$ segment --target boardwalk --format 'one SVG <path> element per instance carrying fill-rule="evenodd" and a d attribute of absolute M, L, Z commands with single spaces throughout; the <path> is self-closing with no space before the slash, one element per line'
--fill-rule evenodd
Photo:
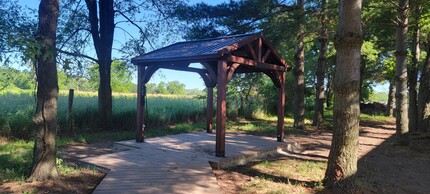
<path fill-rule="evenodd" d="M 130 150 L 126 151 L 82 159 L 82 161 L 105 168 L 110 169 L 110 171 L 96 189 L 94 193 L 221 193 L 221 190 L 209 164 L 211 162 L 221 166 L 245 162 L 248 157 L 256 157 L 282 147 L 290 146 L 292 143 L 284 142 L 276 142 L 275 138 L 264 137 L 240 134 L 227 134 L 226 139 L 226 157 L 222 158 L 218 158 L 214 156 L 215 146 L 215 135 L 202 132 L 151 138 L 144 143 L 137 143 L 133 140 L 127 141 L 117 142 L 116 145 L 128 146 L 134 148 Z"/>

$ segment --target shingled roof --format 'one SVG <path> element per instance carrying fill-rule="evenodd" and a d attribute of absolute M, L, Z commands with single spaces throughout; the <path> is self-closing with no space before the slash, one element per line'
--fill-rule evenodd
<path fill-rule="evenodd" d="M 255 33 L 253 34 L 246 34 L 222 37 L 217 38 L 205 39 L 190 41 L 179 42 L 153 51 L 131 59 L 132 62 L 136 64 L 137 63 L 160 62 L 164 61 L 187 60 L 214 60 L 249 44 L 259 38 L 263 38 L 264 42 L 263 44 L 270 49 L 273 56 L 268 58 L 275 58 L 278 60 L 272 60 L 272 63 L 280 65 L 285 65 L 284 61 L 279 55 L 272 47 L 270 43 L 265 39 L 262 33 Z"/>

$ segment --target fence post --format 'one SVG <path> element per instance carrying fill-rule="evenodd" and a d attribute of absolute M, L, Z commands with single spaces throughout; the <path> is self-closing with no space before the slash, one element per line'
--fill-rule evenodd
<path fill-rule="evenodd" d="M 73 121 L 73 114 L 72 116 L 73 110 L 73 103 L 74 93 L 74 89 L 69 89 L 68 104 L 67 114 L 66 119 L 66 131 L 70 131 L 74 132 Z"/>

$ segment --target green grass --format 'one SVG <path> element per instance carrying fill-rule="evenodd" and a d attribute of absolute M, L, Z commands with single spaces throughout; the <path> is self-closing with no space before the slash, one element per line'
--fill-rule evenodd
<path fill-rule="evenodd" d="M 386 92 L 375 92 L 377 93 L 372 93 L 369 100 L 372 102 L 376 102 L 385 103 L 388 101 L 388 93 Z"/>
<path fill-rule="evenodd" d="M 233 120 L 227 119 L 227 123 L 226 127 L 228 132 L 240 132 L 253 135 L 276 136 L 277 124 L 277 116 L 272 116 L 260 114 L 255 117 L 257 118 L 249 119 L 241 119 Z M 303 134 L 303 130 L 296 129 L 292 127 L 294 120 L 289 117 L 284 117 L 284 130 L 285 134 Z M 311 122 L 309 119 L 305 119 L 305 123 L 310 126 Z"/>
<path fill-rule="evenodd" d="M 4 143 L 0 143 L 0 183 L 10 181 L 24 181 L 31 169 L 33 142 L 20 140 L 16 141 Z"/>
<path fill-rule="evenodd" d="M 146 126 L 156 128 L 178 123 L 200 121 L 206 116 L 205 111 L 206 101 L 187 96 L 165 95 L 150 95 L 147 97 Z M 32 135 L 33 125 L 31 119 L 35 110 L 35 101 L 34 94 L 29 91 L 9 91 L 7 92 L 0 92 L 0 136 L 5 136 L 26 139 L 30 139 Z M 88 131 L 97 130 L 98 106 L 96 93 L 86 92 L 75 92 L 73 108 L 74 126 L 75 130 L 80 131 Z M 113 94 L 113 128 L 116 130 L 129 130 L 135 128 L 136 118 L 136 99 L 135 94 Z M 60 91 L 58 102 L 58 123 L 60 130 L 61 134 L 66 123 L 67 103 L 68 97 L 66 91 Z"/>
<path fill-rule="evenodd" d="M 375 115 L 361 114 L 360 117 L 360 121 L 369 122 L 386 122 L 391 121 L 395 118 L 391 117 L 388 117 L 379 115 Z"/>
<path fill-rule="evenodd" d="M 322 181 L 327 164 L 326 162 L 322 162 L 309 160 L 291 159 L 283 159 L 273 158 L 273 159 L 255 163 L 253 164 L 237 167 L 230 169 L 231 171 L 235 171 L 253 178 L 242 187 L 241 193 L 314 193 L 323 190 Z"/>

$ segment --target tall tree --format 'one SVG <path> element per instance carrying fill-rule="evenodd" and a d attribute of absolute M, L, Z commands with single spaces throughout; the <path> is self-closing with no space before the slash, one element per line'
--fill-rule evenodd
<path fill-rule="evenodd" d="M 294 86 L 294 128 L 304 129 L 304 114 L 305 110 L 304 105 L 304 90 L 305 86 L 304 69 L 304 35 L 305 37 L 304 30 L 304 18 L 305 14 L 304 9 L 304 0 L 297 0 L 297 22 L 298 26 L 297 39 L 296 49 L 294 57 L 294 61 L 295 65 L 293 70 L 295 79 Z"/>
<path fill-rule="evenodd" d="M 413 32 L 412 37 L 412 62 L 409 67 L 408 78 L 409 92 L 408 90 L 409 96 L 409 131 L 417 131 L 418 114 L 417 105 L 417 85 L 418 69 L 418 65 L 420 58 L 420 28 L 419 24 L 421 14 L 421 10 L 419 0 L 410 0 L 410 8 L 414 10 L 410 13 L 412 13 L 412 17 L 413 23 L 412 28 Z"/>
<path fill-rule="evenodd" d="M 66 62 L 63 64 L 70 64 L 79 67 L 86 64 L 97 63 L 99 72 L 100 81 L 98 89 L 98 99 L 99 123 L 101 128 L 107 129 L 111 129 L 112 119 L 112 93 L 111 72 L 113 56 L 112 50 L 117 49 L 118 54 L 122 54 L 124 58 L 128 60 L 132 56 L 143 54 L 146 46 L 154 47 L 148 37 L 151 34 L 157 34 L 153 37 L 163 34 L 160 29 L 165 26 L 166 21 L 170 21 L 164 15 L 183 1 L 174 0 L 134 1 L 116 0 L 87 0 L 83 1 L 67 0 L 63 0 L 66 1 L 62 10 L 59 30 L 61 30 L 58 37 L 59 42 L 58 49 L 60 55 L 59 59 Z M 124 39 L 118 40 L 113 44 L 115 30 L 122 30 L 125 34 Z M 96 57 L 93 57 L 86 52 L 89 47 L 94 47 Z M 125 25 L 135 27 L 139 33 L 130 33 Z M 164 40 L 175 36 L 163 36 Z M 170 29 L 174 29 L 175 25 L 170 25 Z M 145 13 L 141 13 L 143 8 L 145 8 Z M 119 44 L 120 48 L 114 48 L 114 46 L 118 47 Z M 140 35 L 137 39 L 136 34 Z M 88 40 L 90 36 L 92 41 Z M 158 28 L 154 28 L 155 24 Z"/>
<path fill-rule="evenodd" d="M 319 38 L 320 44 L 318 61 L 316 74 L 317 80 L 316 86 L 315 105 L 315 111 L 312 126 L 320 126 L 323 122 L 324 111 L 323 106 L 325 100 L 324 89 L 325 66 L 327 59 L 328 36 L 326 23 L 327 21 L 327 6 L 328 0 L 321 0 L 321 22 Z"/>
<path fill-rule="evenodd" d="M 85 0 L 88 10 L 90 27 L 90 31 L 98 60 L 97 60 L 99 67 L 100 83 L 98 91 L 98 108 L 99 122 L 104 129 L 110 129 L 112 122 L 112 100 L 111 77 L 112 49 L 114 30 L 114 11 L 113 0 L 102 0 L 97 2 L 96 0 Z"/>
<path fill-rule="evenodd" d="M 408 46 L 407 42 L 408 38 L 407 36 L 408 30 L 408 20 L 409 4 L 409 0 L 400 0 L 397 9 L 398 11 L 397 16 L 398 20 L 397 22 L 396 45 L 396 110 L 396 143 L 400 145 L 407 145 L 409 142 L 408 131 L 409 133 L 408 112 L 408 105 L 407 82 L 407 50 Z"/>
<path fill-rule="evenodd" d="M 428 33 L 427 42 L 427 54 L 426 59 L 423 65 L 420 79 L 420 83 L 418 101 L 418 129 L 421 131 L 429 131 L 430 129 L 430 33 Z"/>
<path fill-rule="evenodd" d="M 56 141 L 57 119 L 58 84 L 56 61 L 56 36 L 59 7 L 59 0 L 41 0 L 39 7 L 39 20 L 37 37 L 37 42 L 40 46 L 40 53 L 36 56 L 37 96 L 37 101 L 36 112 L 33 118 L 33 121 L 36 126 L 34 152 L 33 155 L 33 166 L 29 180 L 37 180 L 54 179 L 58 177 L 56 165 Z"/>
<path fill-rule="evenodd" d="M 345 189 L 353 189 L 355 185 L 354 176 L 357 171 L 357 164 L 359 125 L 359 113 L 360 115 L 359 100 L 360 68 L 361 54 L 361 46 L 363 42 L 363 34 L 361 24 L 361 20 L 362 0 L 340 0 L 339 5 L 339 15 L 338 26 L 334 41 L 337 52 L 336 59 L 336 73 L 333 82 L 334 95 L 333 120 L 333 137 L 329 156 L 327 169 L 325 174 L 324 183 L 326 187 L 335 187 L 340 186 Z"/>
<path fill-rule="evenodd" d="M 387 107 L 386 111 L 385 116 L 392 117 L 393 117 L 394 103 L 396 102 L 394 102 L 396 90 L 395 86 L 394 81 L 390 81 L 389 86 L 388 99 L 387 103 Z"/>

